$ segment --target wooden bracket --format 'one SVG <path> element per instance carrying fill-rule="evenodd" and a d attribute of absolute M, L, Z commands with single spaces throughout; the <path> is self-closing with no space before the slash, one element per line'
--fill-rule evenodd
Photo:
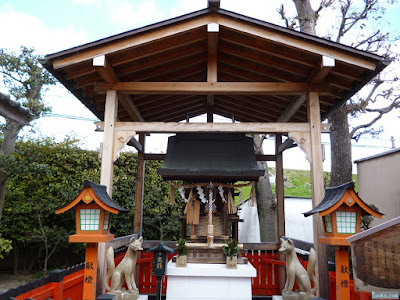
<path fill-rule="evenodd" d="M 136 133 L 135 131 L 114 131 L 113 153 L 113 159 L 114 163 L 119 157 L 119 154 L 122 149 L 131 139 L 133 137 L 137 134 Z"/>
<path fill-rule="evenodd" d="M 289 138 L 293 139 L 299 147 L 305 154 L 306 155 L 306 159 L 311 163 L 312 163 L 311 154 L 310 132 L 289 132 Z"/>

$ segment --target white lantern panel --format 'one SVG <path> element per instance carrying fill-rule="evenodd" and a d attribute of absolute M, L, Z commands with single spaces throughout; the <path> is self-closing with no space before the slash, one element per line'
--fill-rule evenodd
<path fill-rule="evenodd" d="M 100 218 L 100 209 L 80 209 L 80 226 L 82 231 L 95 231 L 99 230 Z"/>
<path fill-rule="evenodd" d="M 336 214 L 337 232 L 340 233 L 346 233 L 355 234 L 356 232 L 357 217 L 357 213 L 355 212 L 351 212 L 337 211 Z"/>

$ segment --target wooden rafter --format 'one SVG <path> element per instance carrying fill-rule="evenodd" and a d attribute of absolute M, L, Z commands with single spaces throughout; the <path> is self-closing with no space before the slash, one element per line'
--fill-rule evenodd
<path fill-rule="evenodd" d="M 335 65 L 335 59 L 332 58 L 327 56 L 323 56 L 322 55 L 320 64 L 314 68 L 313 72 L 310 75 L 307 81 L 308 82 L 314 83 L 318 83 L 324 80 L 324 79 Z"/>
<path fill-rule="evenodd" d="M 225 41 L 226 42 L 220 44 L 219 48 L 222 53 L 228 54 L 232 57 L 238 59 L 242 59 L 244 56 L 246 60 L 251 61 L 265 67 L 272 68 L 301 76 L 303 77 L 306 66 L 285 60 L 285 59 L 276 58 L 271 55 L 267 55 L 259 51 L 259 49 L 255 50 L 233 44 Z"/>
<path fill-rule="evenodd" d="M 82 52 L 75 55 L 60 58 L 53 61 L 53 68 L 57 70 L 64 67 L 88 60 L 101 55 L 107 55 L 111 53 L 115 53 L 122 50 L 141 45 L 160 39 L 163 39 L 167 37 L 182 33 L 184 31 L 196 29 L 209 23 L 215 23 L 215 16 L 209 15 L 205 15 L 197 18 L 188 20 L 183 23 L 172 24 L 162 30 L 145 32 L 139 35 L 135 35 L 125 39 L 115 41 L 114 43 L 104 44 L 93 49 Z"/>
<path fill-rule="evenodd" d="M 259 94 L 263 95 L 271 94 L 294 95 L 301 95 L 306 93 L 309 91 L 314 91 L 324 93 L 328 93 L 330 89 L 328 85 L 324 84 L 313 85 L 305 83 L 290 83 L 268 82 L 210 82 L 119 82 L 114 84 L 99 82 L 95 85 L 96 92 L 103 93 L 109 90 L 115 90 L 122 93 L 133 94 L 232 94 L 255 95 Z"/>
<path fill-rule="evenodd" d="M 97 71 L 106 83 L 113 84 L 119 82 L 119 78 L 112 67 L 109 63 L 104 55 L 102 55 L 93 59 L 93 65 Z M 140 112 L 134 103 L 129 95 L 119 95 L 119 100 L 121 104 L 126 110 L 133 120 L 143 122 L 144 120 Z"/>
<path fill-rule="evenodd" d="M 376 67 L 375 63 L 335 49 L 312 43 L 303 39 L 292 36 L 282 36 L 282 34 L 267 28 L 256 27 L 245 22 L 227 17 L 223 15 L 218 15 L 216 19 L 219 24 L 240 32 L 242 31 L 255 36 L 291 47 L 301 49 L 315 54 L 328 56 L 341 61 L 367 69 L 371 71 L 374 71 Z"/>

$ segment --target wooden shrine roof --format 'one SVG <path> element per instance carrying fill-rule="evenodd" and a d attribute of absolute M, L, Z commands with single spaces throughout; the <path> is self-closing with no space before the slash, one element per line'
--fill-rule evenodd
<path fill-rule="evenodd" d="M 180 133 L 176 135 L 169 137 L 167 151 L 162 167 L 157 169 L 157 173 L 165 179 L 180 180 L 219 181 L 218 180 L 234 182 L 240 180 L 258 180 L 259 177 L 264 175 L 265 171 L 258 166 L 254 150 L 253 139 L 245 136 L 245 134 L 235 133 L 222 134 L 200 133 L 193 134 L 187 133 Z"/>
<path fill-rule="evenodd" d="M 332 111 L 346 101 L 391 62 L 381 57 L 330 41 L 214 7 L 210 7 L 199 11 L 113 36 L 46 56 L 41 62 L 54 76 L 98 117 L 103 121 L 105 101 L 104 89 L 120 87 L 118 118 L 120 122 L 139 121 L 157 122 L 168 121 L 174 122 L 210 112 L 243 122 L 307 122 L 307 113 L 304 88 L 322 90 L 320 97 L 321 116 L 324 120 Z M 275 84 L 297 83 L 278 92 L 268 92 L 265 88 L 258 90 L 260 83 L 269 83 L 273 89 Z M 237 83 L 238 90 L 234 90 L 227 83 Z M 251 92 L 244 91 L 249 84 L 254 82 Z M 220 25 L 217 33 L 215 27 L 214 23 Z M 167 90 L 164 82 L 171 82 Z M 206 86 L 206 82 L 217 82 Z M 215 92 L 210 92 L 210 88 L 216 88 Z M 197 91 L 191 93 L 190 88 Z"/>

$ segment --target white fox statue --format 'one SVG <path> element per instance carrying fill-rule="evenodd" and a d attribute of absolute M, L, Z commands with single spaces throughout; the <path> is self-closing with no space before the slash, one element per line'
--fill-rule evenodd
<path fill-rule="evenodd" d="M 142 246 L 143 236 L 136 240 L 133 236 L 130 241 L 128 248 L 124 257 L 117 267 L 115 267 L 114 258 L 114 252 L 111 246 L 107 251 L 106 258 L 108 270 L 106 279 L 105 283 L 105 287 L 108 292 L 122 292 L 122 286 L 125 280 L 130 294 L 138 295 L 138 289 L 135 283 L 134 274 L 136 263 L 138 251 L 143 250 Z M 111 278 L 111 285 L 109 285 L 109 281 Z M 133 298 L 136 299 L 137 297 Z"/>
<path fill-rule="evenodd" d="M 310 249 L 307 272 L 299 261 L 294 248 L 292 240 L 285 240 L 281 238 L 281 246 L 278 252 L 285 253 L 286 257 L 286 275 L 287 277 L 285 287 L 282 293 L 283 299 L 309 299 L 315 297 L 314 295 L 317 289 L 317 285 L 314 274 L 315 267 L 317 259 L 316 254 L 313 248 Z M 292 292 L 295 281 L 299 287 L 300 293 Z M 311 283 L 313 284 L 313 288 L 311 287 Z"/>

